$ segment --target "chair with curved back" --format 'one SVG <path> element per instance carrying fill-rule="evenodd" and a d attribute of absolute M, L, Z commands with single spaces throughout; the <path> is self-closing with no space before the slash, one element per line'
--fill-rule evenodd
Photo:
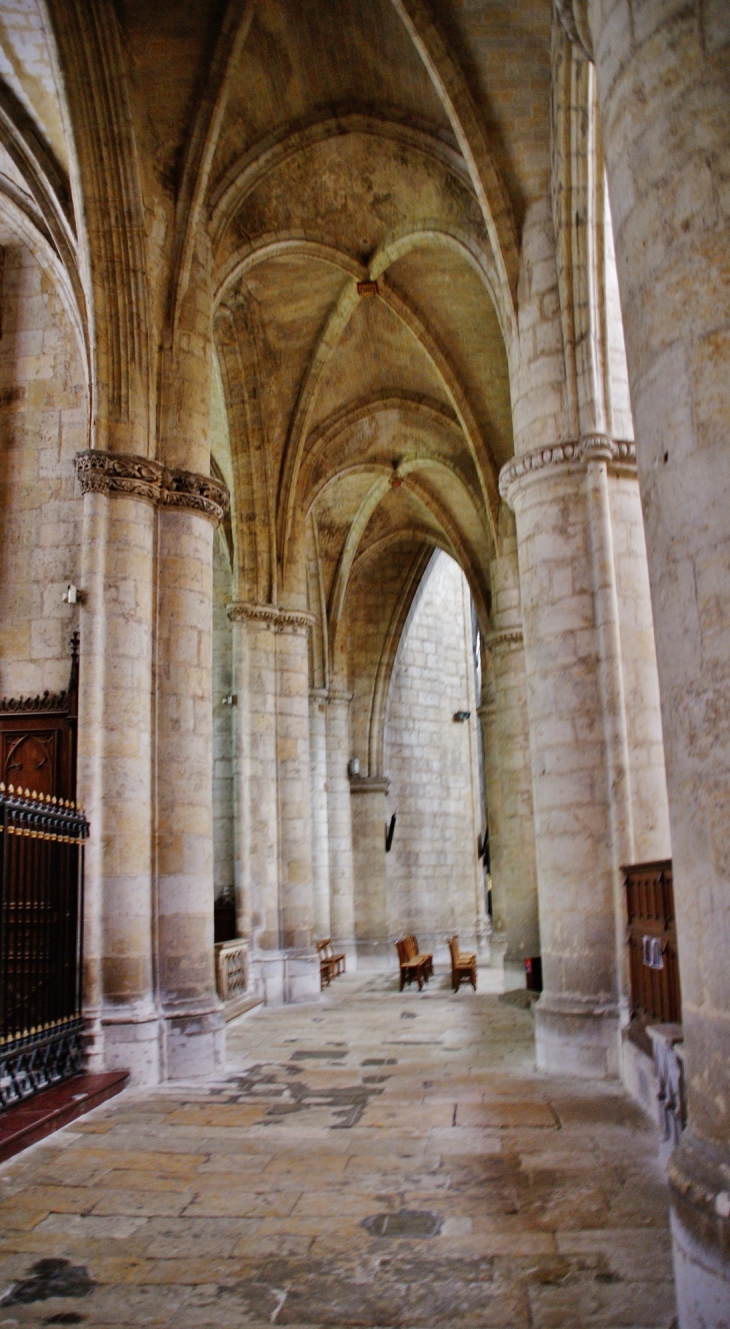
<path fill-rule="evenodd" d="M 452 971 L 452 990 L 458 991 L 462 980 L 470 982 L 475 992 L 477 985 L 477 972 L 476 955 L 472 953 L 462 953 L 459 949 L 458 935 L 454 934 L 449 940 Z"/>

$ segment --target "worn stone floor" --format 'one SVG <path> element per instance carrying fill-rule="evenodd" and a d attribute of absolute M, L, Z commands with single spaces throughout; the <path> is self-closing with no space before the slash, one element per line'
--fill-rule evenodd
<path fill-rule="evenodd" d="M 438 970 L 427 991 L 398 993 L 395 977 L 357 975 L 336 981 L 319 1005 L 252 1012 L 229 1027 L 229 1072 L 217 1083 L 126 1092 L 0 1170 L 0 1329 L 30 1324 L 161 1325 L 182 1329 L 226 1326 L 498 1326 L 507 1329 L 558 1329 L 670 1326 L 674 1313 L 665 1189 L 653 1129 L 615 1086 L 542 1077 L 534 1071 L 531 1013 L 488 991 L 452 993 Z"/>

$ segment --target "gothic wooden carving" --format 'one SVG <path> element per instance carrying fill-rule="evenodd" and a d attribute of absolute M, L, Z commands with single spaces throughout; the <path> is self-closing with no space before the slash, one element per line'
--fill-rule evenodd
<path fill-rule="evenodd" d="M 72 655 L 70 680 L 67 689 L 57 694 L 46 692 L 41 696 L 0 699 L 0 779 L 6 784 L 48 796 L 76 799 L 76 757 L 79 635 L 76 631 L 71 638 Z"/>

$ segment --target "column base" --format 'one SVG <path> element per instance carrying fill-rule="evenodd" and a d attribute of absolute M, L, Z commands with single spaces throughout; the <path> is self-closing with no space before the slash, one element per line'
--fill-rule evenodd
<path fill-rule="evenodd" d="M 162 1019 L 165 1053 L 165 1078 L 169 1080 L 206 1078 L 219 1072 L 225 1063 L 225 1048 L 226 1032 L 224 1011 L 219 1002 L 202 1008 L 166 1012 Z"/>
<path fill-rule="evenodd" d="M 102 1010 L 101 1023 L 104 1068 L 108 1070 L 129 1070 L 131 1086 L 155 1085 L 160 1083 L 162 1076 L 160 1022 L 158 1014 L 147 1009 L 136 1012 L 128 1008 Z"/>
<path fill-rule="evenodd" d="M 583 1007 L 576 1003 L 558 1000 L 544 995 L 534 1007 L 535 1023 L 536 1061 L 538 1070 L 589 1079 L 617 1078 L 619 1072 L 619 1013 L 617 1007 Z"/>
<path fill-rule="evenodd" d="M 321 995 L 319 959 L 316 950 L 307 948 L 300 950 L 272 951 L 255 951 L 249 955 L 250 986 L 262 997 L 266 1006 L 274 1006 L 319 1000 Z"/>
<path fill-rule="evenodd" d="M 84 1031 L 82 1037 L 84 1049 L 84 1064 L 86 1072 L 92 1074 L 104 1073 L 106 1069 L 104 1050 L 104 1033 L 101 1020 L 101 1012 L 97 1009 L 91 1009 L 87 1007 L 84 1011 Z"/>
<path fill-rule="evenodd" d="M 670 1160 L 669 1171 L 671 1206 L 670 1210 L 679 1329 L 730 1329 L 730 1157 L 702 1141 L 696 1140 L 688 1129 Z"/>

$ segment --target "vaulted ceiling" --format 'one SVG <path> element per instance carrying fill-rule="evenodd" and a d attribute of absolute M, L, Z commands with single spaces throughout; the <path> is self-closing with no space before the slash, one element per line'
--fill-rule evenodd
<path fill-rule="evenodd" d="M 215 343 L 225 406 L 213 411 L 217 463 L 233 483 L 239 596 L 264 600 L 306 596 L 320 621 L 319 673 L 346 671 L 350 587 L 394 585 L 388 621 L 404 612 L 399 598 L 434 546 L 446 549 L 464 567 L 484 626 L 489 613 L 489 568 L 499 522 L 498 470 L 513 453 L 511 390 L 515 369 L 520 236 L 527 208 L 550 191 L 550 0 L 489 0 L 168 0 L 118 0 L 119 48 L 140 187 L 148 259 L 146 305 L 159 330 L 151 335 L 151 361 L 165 341 L 164 321 L 195 277 L 190 257 L 202 234 L 207 247 Z M 0 5 L 0 127 L 4 100 L 40 148 L 35 153 L 56 191 L 57 231 L 63 230 L 64 189 L 81 206 L 64 89 L 75 74 L 63 66 L 80 0 L 24 0 L 23 6 Z M 8 132 L 0 133 L 0 172 L 28 191 Z"/>

